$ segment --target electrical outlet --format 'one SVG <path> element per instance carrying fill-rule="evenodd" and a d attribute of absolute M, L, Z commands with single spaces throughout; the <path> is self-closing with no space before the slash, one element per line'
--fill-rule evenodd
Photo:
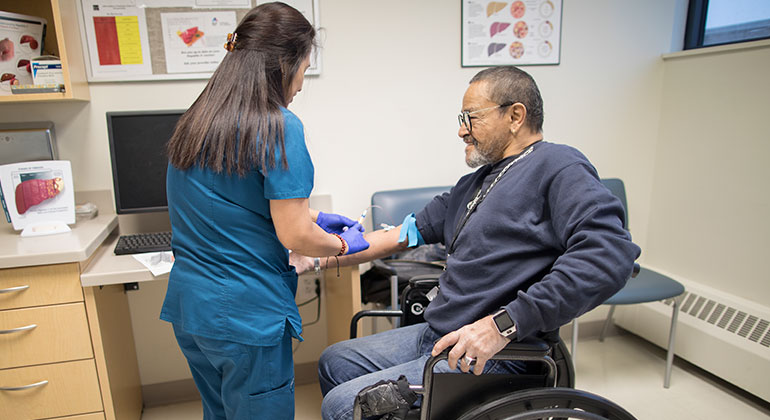
<path fill-rule="evenodd" d="M 314 275 L 301 275 L 298 280 L 298 286 L 296 296 L 296 301 L 300 303 L 309 300 L 316 296 L 316 283 L 317 277 Z"/>

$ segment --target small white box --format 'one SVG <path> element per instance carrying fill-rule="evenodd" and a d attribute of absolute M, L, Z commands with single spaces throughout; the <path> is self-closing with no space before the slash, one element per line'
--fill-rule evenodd
<path fill-rule="evenodd" d="M 42 56 L 33 58 L 31 63 L 32 69 L 33 85 L 41 85 L 54 84 L 59 85 L 64 83 L 61 60 L 57 57 L 51 56 Z"/>

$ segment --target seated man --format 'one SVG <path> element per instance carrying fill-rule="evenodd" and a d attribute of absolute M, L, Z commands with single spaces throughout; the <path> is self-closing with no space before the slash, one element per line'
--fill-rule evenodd
<path fill-rule="evenodd" d="M 319 361 L 320 386 L 325 397 L 322 406 L 323 419 L 351 419 L 356 392 L 381 380 L 395 380 L 402 374 L 412 383 L 421 383 L 424 364 L 428 358 L 453 345 L 447 361 L 437 365 L 436 371 L 460 370 L 464 372 L 520 372 L 521 362 L 488 360 L 510 341 L 534 335 L 557 334 L 559 327 L 595 307 L 623 287 L 640 252 L 623 226 L 624 211 L 621 204 L 601 183 L 596 170 L 580 152 L 568 146 L 542 141 L 543 112 L 541 95 L 532 77 L 516 67 L 495 67 L 481 71 L 472 80 L 463 98 L 459 135 L 465 143 L 465 162 L 477 171 L 461 178 L 449 192 L 435 198 L 415 217 L 407 217 L 399 230 L 377 231 L 365 236 L 371 247 L 362 253 L 338 258 L 339 265 L 351 265 L 393 254 L 414 243 L 445 243 L 447 270 L 440 276 L 438 293 L 424 312 L 426 322 L 334 344 L 325 350 Z"/>

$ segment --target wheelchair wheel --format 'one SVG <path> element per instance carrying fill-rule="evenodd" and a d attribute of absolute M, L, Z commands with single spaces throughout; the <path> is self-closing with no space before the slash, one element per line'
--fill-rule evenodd
<path fill-rule="evenodd" d="M 528 420 L 554 418 L 565 419 L 596 420 L 637 420 L 633 416 L 620 406 L 600 396 L 583 391 L 567 388 L 541 388 L 512 393 L 477 407 L 460 416 L 457 420 Z"/>

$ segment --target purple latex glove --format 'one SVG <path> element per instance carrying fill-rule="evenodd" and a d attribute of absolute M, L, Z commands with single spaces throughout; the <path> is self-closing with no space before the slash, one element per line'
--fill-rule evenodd
<path fill-rule="evenodd" d="M 339 235 L 347 242 L 348 248 L 346 255 L 356 253 L 365 250 L 369 248 L 369 243 L 364 239 L 363 234 L 364 229 L 358 222 L 354 222 L 352 226 L 344 232 Z"/>
<path fill-rule="evenodd" d="M 319 212 L 316 222 L 318 225 L 328 233 L 342 234 L 348 228 L 358 225 L 358 229 L 363 233 L 364 229 L 359 223 L 344 216 L 332 213 L 327 213 Z"/>

